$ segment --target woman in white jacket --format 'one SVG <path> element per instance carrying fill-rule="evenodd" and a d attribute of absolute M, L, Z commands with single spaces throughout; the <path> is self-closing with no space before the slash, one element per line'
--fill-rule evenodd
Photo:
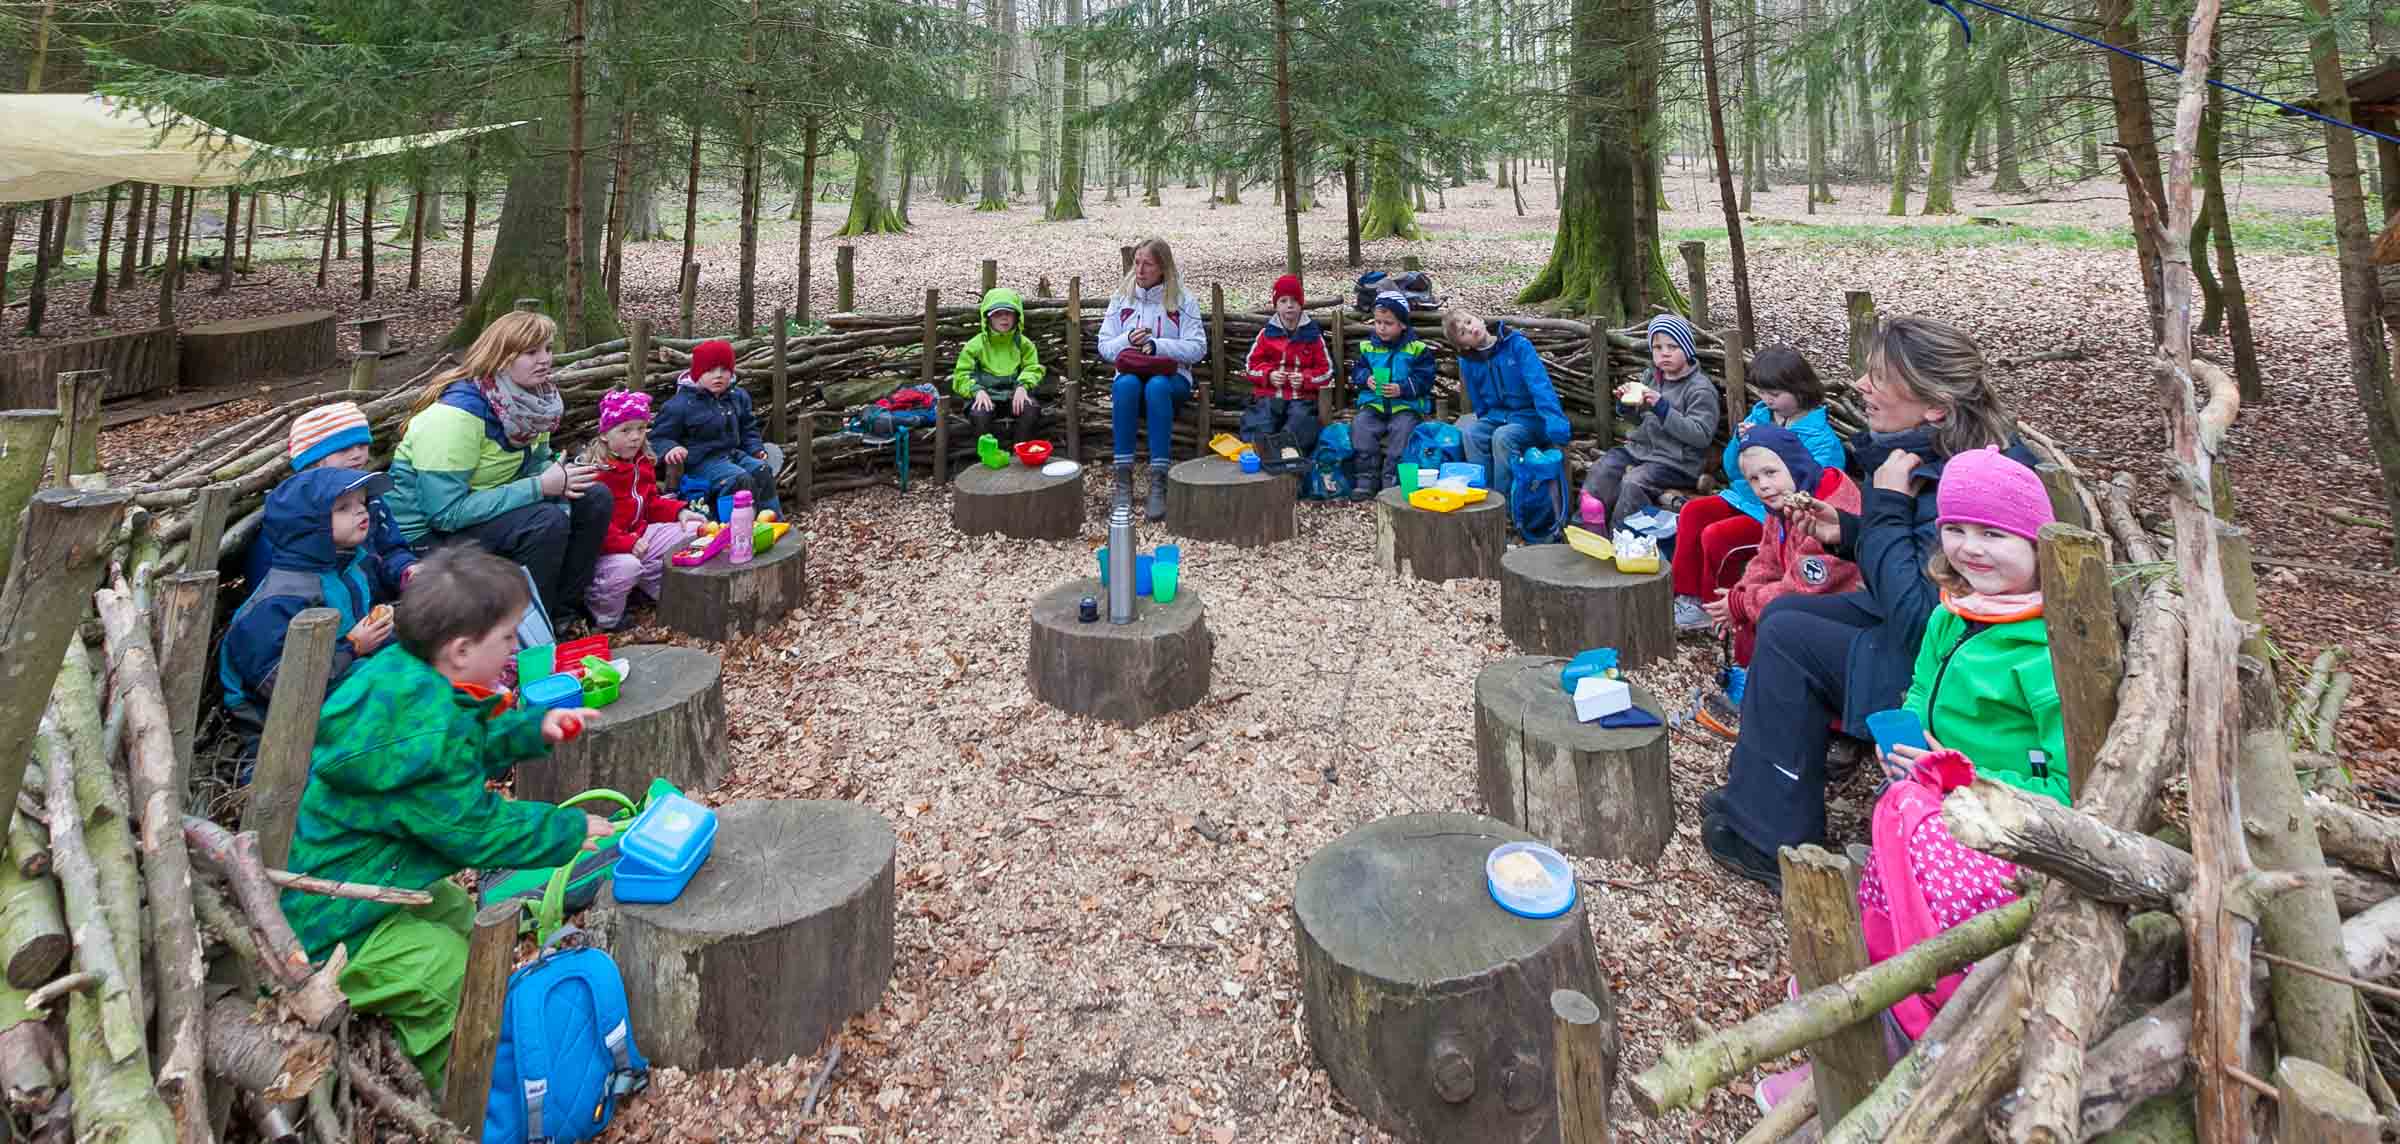
<path fill-rule="evenodd" d="M 1153 236 L 1136 246 L 1132 268 L 1112 297 L 1100 327 L 1098 351 L 1117 371 L 1112 390 L 1114 465 L 1117 490 L 1131 497 L 1137 428 L 1146 425 L 1152 476 L 1145 514 L 1149 520 L 1164 519 L 1166 504 L 1165 483 L 1176 407 L 1190 396 L 1194 387 L 1189 367 L 1208 353 L 1205 317 L 1195 297 L 1182 284 L 1168 242 Z"/>

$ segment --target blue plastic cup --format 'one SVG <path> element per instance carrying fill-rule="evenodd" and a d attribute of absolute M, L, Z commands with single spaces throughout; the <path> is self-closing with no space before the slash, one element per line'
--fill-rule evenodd
<path fill-rule="evenodd" d="M 1108 584 L 1109 550 L 1107 546 L 1101 546 L 1097 551 L 1100 581 L 1104 587 Z"/>
<path fill-rule="evenodd" d="M 1181 555 L 1180 545 L 1167 544 L 1158 546 L 1153 552 L 1156 562 L 1160 564 L 1171 564 L 1180 565 Z"/>
<path fill-rule="evenodd" d="M 1154 557 L 1150 555 L 1137 555 L 1135 569 L 1134 594 L 1138 597 L 1151 595 L 1154 563 Z"/>

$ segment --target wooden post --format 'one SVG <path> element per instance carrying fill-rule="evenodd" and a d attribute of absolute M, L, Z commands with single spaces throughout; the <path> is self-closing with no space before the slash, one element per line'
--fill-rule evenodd
<path fill-rule="evenodd" d="M 58 416 L 53 410 L 0 410 L 0 580 L 4 580 L 17 542 L 25 504 L 39 488 L 56 433 Z"/>
<path fill-rule="evenodd" d="M 1346 309 L 1337 303 L 1332 315 L 1329 349 L 1333 372 L 1330 388 L 1335 394 L 1335 404 L 1337 408 L 1347 407 L 1352 398 L 1349 388 L 1349 373 L 1345 363 L 1345 335 Z M 1331 420 L 1323 420 L 1321 424 L 1331 424 Z"/>
<path fill-rule="evenodd" d="M 27 505 L 12 562 L 0 593 L 0 662 L 9 668 L 8 688 L 0 690 L 0 743 L 19 753 L 31 742 L 72 638 L 91 599 L 92 586 L 106 554 L 106 542 L 131 498 L 123 491 L 89 492 L 53 489 L 35 494 Z M 0 766 L 0 807 L 15 807 L 26 768 L 21 754 L 14 755 L 16 765 Z"/>
<path fill-rule="evenodd" d="M 372 352 L 360 351 L 353 355 L 348 386 L 350 393 L 368 393 L 376 390 L 376 377 L 380 355 Z"/>
<path fill-rule="evenodd" d="M 1705 265 L 1705 243 L 1696 239 L 1679 242 L 1678 247 L 1686 267 L 1688 284 L 1689 319 L 1696 328 L 1707 328 L 1709 323 L 1708 286 Z M 1726 340 L 1729 355 L 1741 345 L 1740 331 L 1736 329 Z"/>
<path fill-rule="evenodd" d="M 175 301 L 180 285 L 180 264 L 183 253 L 181 237 L 188 193 L 184 187 L 171 188 L 168 228 L 164 253 L 165 263 L 161 268 L 157 296 L 159 325 L 172 325 L 175 321 Z M 319 285 L 323 284 L 321 271 Z"/>
<path fill-rule="evenodd" d="M 473 297 L 473 284 L 475 265 L 475 247 L 478 205 L 476 176 L 471 167 L 476 148 L 470 143 L 468 153 L 470 168 L 463 179 L 463 197 L 461 231 L 461 249 L 459 265 L 459 293 L 457 303 L 462 308 L 470 304 Z"/>
<path fill-rule="evenodd" d="M 290 621 L 258 752 L 253 782 L 241 818 L 242 829 L 258 833 L 262 862 L 269 868 L 286 868 L 299 801 L 306 784 L 320 710 L 327 687 L 341 615 L 331 608 L 316 607 L 303 610 Z"/>
<path fill-rule="evenodd" d="M 936 395 L 935 402 L 933 479 L 936 486 L 948 481 L 949 453 L 949 418 L 951 414 L 951 402 L 948 395 Z"/>
<path fill-rule="evenodd" d="M 188 800 L 193 741 L 204 681 L 213 677 L 208 655 L 219 575 L 213 568 L 177 573 L 165 578 L 158 595 L 157 638 L 160 675 L 177 766 L 173 787 Z"/>
<path fill-rule="evenodd" d="M 796 435 L 788 454 L 793 460 L 796 469 L 795 490 L 791 502 L 796 510 L 805 511 L 813 505 L 814 443 L 815 420 L 813 414 L 805 410 L 799 413 L 796 425 Z"/>
<path fill-rule="evenodd" d="M 427 204 L 427 188 L 421 180 L 415 187 L 410 210 L 410 218 L 412 226 L 409 271 L 406 289 L 413 293 L 420 288 L 425 226 L 424 220 Z"/>
<path fill-rule="evenodd" d="M 1725 379 L 1728 411 L 1726 425 L 1738 425 L 1748 411 L 1747 366 L 1740 329 L 1737 327 L 1720 332 L 1726 351 Z"/>
<path fill-rule="evenodd" d="M 362 193 L 362 207 L 359 230 L 360 244 L 360 301 L 373 300 L 376 283 L 374 219 L 376 180 L 370 177 L 363 180 Z"/>
<path fill-rule="evenodd" d="M 1067 456 L 1080 464 L 1084 460 L 1080 437 L 1080 393 L 1083 374 L 1083 345 L 1081 323 L 1081 291 L 1080 276 L 1071 276 L 1068 283 L 1065 307 L 1065 379 L 1061 402 L 1068 446 Z"/>
<path fill-rule="evenodd" d="M 2048 462 L 2041 462 L 2034 467 L 2045 487 L 2056 521 L 2087 530 L 2093 524 L 2088 519 L 2081 499 L 2075 491 L 2073 477 L 2061 466 Z"/>
<path fill-rule="evenodd" d="M 1809 845 L 1782 848 L 1779 855 L 1783 879 L 1783 910 L 1791 941 L 1795 975 L 1803 992 L 1833 983 L 1869 966 L 1848 858 Z M 1889 1066 L 1881 1031 L 1873 1021 L 1856 1023 L 1810 1046 L 1812 1077 L 1823 1123 L 1835 1123 L 1877 1086 Z"/>
<path fill-rule="evenodd" d="M 998 277 L 998 261 L 994 259 L 984 259 L 981 263 L 981 291 L 987 293 L 997 287 Z"/>
<path fill-rule="evenodd" d="M 1848 321 L 1848 348 L 1850 369 L 1853 378 L 1865 375 L 1869 351 L 1877 319 L 1876 309 L 1870 292 L 1865 290 L 1850 290 L 1845 292 Z"/>
<path fill-rule="evenodd" d="M 852 313 L 854 301 L 854 267 L 855 247 L 850 244 L 844 244 L 836 248 L 836 269 L 837 273 L 836 296 L 836 311 L 842 313 Z"/>
<path fill-rule="evenodd" d="M 787 405 L 789 393 L 788 362 L 788 309 L 779 306 L 774 315 L 773 346 L 771 369 L 771 406 L 768 430 L 770 439 L 780 447 L 788 448 L 790 444 L 789 423 Z"/>
<path fill-rule="evenodd" d="M 102 228 L 99 240 L 93 249 L 95 257 L 95 273 L 87 307 L 89 312 L 96 317 L 108 313 L 108 295 L 110 283 L 110 268 L 109 261 L 114 235 L 113 227 L 121 184 L 111 183 L 108 188 L 102 212 Z M 13 235 L 9 243 L 0 244 L 0 248 L 13 247 Z M 4 296 L 5 290 L 0 288 L 0 296 Z"/>
<path fill-rule="evenodd" d="M 1131 272 L 1135 253 L 1135 247 L 1131 245 L 1120 246 L 1121 268 L 1121 274 Z"/>
<path fill-rule="evenodd" d="M 521 312 L 540 312 L 542 299 L 532 297 L 523 297 L 515 300 L 513 304 L 514 310 Z"/>
<path fill-rule="evenodd" d="M 651 320 L 644 318 L 636 318 L 630 324 L 628 335 L 628 365 L 626 388 L 635 391 L 644 391 L 647 387 L 648 365 L 650 360 L 653 331 Z"/>
<path fill-rule="evenodd" d="M 1589 348 L 1597 442 L 1604 451 L 1615 444 L 1615 404 L 1609 364 L 1610 348 L 1605 321 L 1597 314 L 1590 318 Z"/>
<path fill-rule="evenodd" d="M 682 269 L 679 311 L 679 336 L 687 339 L 694 336 L 694 317 L 698 285 L 700 277 L 700 266 L 694 261 L 684 265 Z"/>
<path fill-rule="evenodd" d="M 108 375 L 103 369 L 61 372 L 56 380 L 59 422 L 51 456 L 54 483 L 63 487 L 73 475 L 99 472 L 97 440 L 100 423 L 100 406 Z"/>
<path fill-rule="evenodd" d="M 207 485 L 196 491 L 190 512 L 192 523 L 188 540 L 189 547 L 185 567 L 197 571 L 218 569 L 221 561 L 220 549 L 235 488 L 230 482 Z"/>
<path fill-rule="evenodd" d="M 2313 1061 L 2287 1056 L 2278 1061 L 2275 1078 L 2277 1086 L 2277 1144 L 2372 1144 L 2379 1139 L 2378 1122 L 2374 1105 L 2362 1089 L 2335 1072 Z"/>
<path fill-rule="evenodd" d="M 937 371 L 939 289 L 928 287 L 925 292 L 922 332 L 922 348 L 920 368 L 920 384 L 935 386 Z"/>
<path fill-rule="evenodd" d="M 2116 714 L 2118 689 L 2125 670 L 2122 643 L 2102 538 L 2093 532 L 2062 523 L 2051 523 L 2040 530 L 2039 561 L 2044 613 L 2066 741 L 2071 793 L 2079 793 Z"/>
<path fill-rule="evenodd" d="M 476 912 L 465 973 L 458 1000 L 449 1069 L 443 1092 L 442 1115 L 461 1129 L 467 1140 L 481 1140 L 508 978 L 512 969 L 522 903 L 511 902 L 489 905 Z"/>
<path fill-rule="evenodd" d="M 1610 1139 L 1610 1106 L 1619 1054 L 1616 1022 L 1589 995 L 1574 989 L 1553 990 L 1550 1000 L 1554 1018 L 1554 1067 L 1561 1144 L 1606 1144 Z"/>
<path fill-rule="evenodd" d="M 1195 457 L 1208 455 L 1208 439 L 1213 435 L 1214 393 L 1226 390 L 1226 363 L 1224 294 L 1221 283 L 1211 283 L 1210 343 L 1209 350 L 1210 374 L 1209 383 L 1200 388 L 1198 406 L 1198 437 L 1196 441 Z"/>

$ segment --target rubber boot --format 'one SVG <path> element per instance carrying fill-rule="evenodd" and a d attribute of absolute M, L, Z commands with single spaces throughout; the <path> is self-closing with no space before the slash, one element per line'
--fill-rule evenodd
<path fill-rule="evenodd" d="M 1134 493 L 1134 467 L 1130 463 L 1114 464 L 1113 471 L 1113 485 L 1111 503 L 1131 506 Z"/>
<path fill-rule="evenodd" d="M 1155 522 L 1165 519 L 1167 511 L 1167 491 L 1168 469 L 1163 466 L 1156 466 L 1151 469 L 1150 484 L 1145 516 L 1147 520 Z"/>

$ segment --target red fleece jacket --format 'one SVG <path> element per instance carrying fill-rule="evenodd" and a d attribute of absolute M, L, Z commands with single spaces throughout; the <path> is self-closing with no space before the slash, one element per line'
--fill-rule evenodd
<path fill-rule="evenodd" d="M 1270 315 L 1248 355 L 1245 371 L 1253 386 L 1253 396 L 1294 399 L 1311 396 L 1329 381 L 1333 368 L 1323 331 L 1313 319 L 1304 319 L 1296 330 L 1286 330 Z M 1285 369 L 1297 370 L 1304 376 L 1298 385 L 1285 385 L 1274 380 L 1273 373 Z"/>
<path fill-rule="evenodd" d="M 630 461 L 611 458 L 599 471 L 598 480 L 613 496 L 611 521 L 603 539 L 602 552 L 610 554 L 631 554 L 642 534 L 650 524 L 675 522 L 686 502 L 660 496 L 653 461 L 647 456 Z"/>
<path fill-rule="evenodd" d="M 1832 556 L 1813 534 L 1789 529 L 1781 517 L 1770 512 L 1758 552 L 1748 564 L 1741 580 L 1728 593 L 1729 616 L 1734 635 L 1736 662 L 1748 664 L 1760 616 L 1769 603 L 1787 593 L 1834 594 L 1849 591 L 1861 585 L 1861 573 L 1855 563 Z M 1840 469 L 1827 468 L 1813 495 L 1846 512 L 1857 513 L 1862 502 L 1859 489 Z"/>

